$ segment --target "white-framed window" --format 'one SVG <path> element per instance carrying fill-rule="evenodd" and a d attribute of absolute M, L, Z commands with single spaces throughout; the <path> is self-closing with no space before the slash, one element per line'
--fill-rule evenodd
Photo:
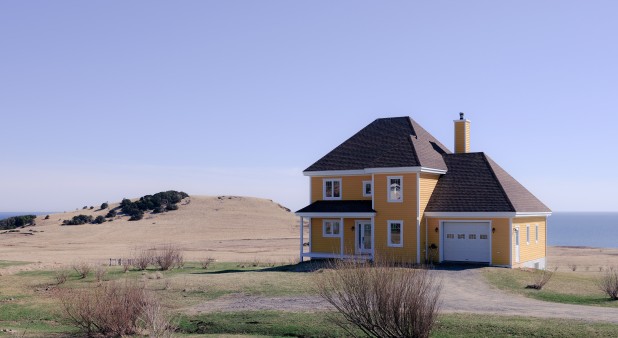
<path fill-rule="evenodd" d="M 481 239 L 485 240 L 488 239 L 488 235 L 481 234 L 480 236 L 480 240 Z"/>
<path fill-rule="evenodd" d="M 476 239 L 476 234 L 469 234 L 468 237 L 468 239 Z"/>
<path fill-rule="evenodd" d="M 539 235 L 539 227 L 537 223 L 535 226 L 535 241 L 538 245 Z"/>
<path fill-rule="evenodd" d="M 341 233 L 341 221 L 339 220 L 323 220 L 323 237 L 340 237 Z"/>
<path fill-rule="evenodd" d="M 526 241 L 529 246 L 530 243 L 530 226 L 528 225 L 526 225 Z"/>
<path fill-rule="evenodd" d="M 466 238 L 465 234 L 458 234 L 457 237 L 457 239 L 464 239 Z"/>
<path fill-rule="evenodd" d="M 363 196 L 366 197 L 371 197 L 372 195 L 372 181 L 363 181 Z"/>
<path fill-rule="evenodd" d="M 399 220 L 388 220 L 388 247 L 403 247 L 403 221 Z"/>
<path fill-rule="evenodd" d="M 333 179 L 329 178 L 323 180 L 323 196 L 324 200 L 340 200 L 342 197 L 342 179 Z"/>
<path fill-rule="evenodd" d="M 453 234 L 447 234 L 447 239 L 454 239 L 455 237 L 455 235 Z"/>
<path fill-rule="evenodd" d="M 387 194 L 388 202 L 403 202 L 403 176 L 388 176 L 387 179 Z"/>

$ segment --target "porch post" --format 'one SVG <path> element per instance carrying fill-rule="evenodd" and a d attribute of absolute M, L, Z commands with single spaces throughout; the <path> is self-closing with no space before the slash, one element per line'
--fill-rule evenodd
<path fill-rule="evenodd" d="M 345 229 L 344 222 L 344 218 L 340 218 L 340 257 L 343 258 L 344 256 L 344 235 Z"/>
<path fill-rule="evenodd" d="M 304 219 L 301 215 L 300 220 L 300 262 L 303 262 L 304 260 L 303 252 L 304 250 L 303 246 L 304 244 Z"/>

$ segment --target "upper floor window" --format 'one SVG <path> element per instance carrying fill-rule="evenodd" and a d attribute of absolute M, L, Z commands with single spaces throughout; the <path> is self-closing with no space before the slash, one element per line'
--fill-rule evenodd
<path fill-rule="evenodd" d="M 539 237 L 539 228 L 538 224 L 536 225 L 535 226 L 535 242 L 538 243 Z"/>
<path fill-rule="evenodd" d="M 334 200 L 341 199 L 342 192 L 341 191 L 341 179 L 324 179 L 323 182 L 323 192 L 324 200 Z"/>
<path fill-rule="evenodd" d="M 527 244 L 530 244 L 530 227 L 528 224 L 526 227 L 526 240 Z"/>
<path fill-rule="evenodd" d="M 388 202 L 403 202 L 403 176 L 390 176 L 387 178 L 388 186 Z"/>
<path fill-rule="evenodd" d="M 363 181 L 363 196 L 366 197 L 371 197 L 372 195 L 372 182 L 370 181 Z"/>

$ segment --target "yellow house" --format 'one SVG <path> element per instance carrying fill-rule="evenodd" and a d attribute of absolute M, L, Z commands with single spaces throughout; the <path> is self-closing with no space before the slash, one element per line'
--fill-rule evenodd
<path fill-rule="evenodd" d="M 303 174 L 310 177 L 310 205 L 296 212 L 301 219 L 301 258 L 372 258 L 378 255 L 408 263 L 445 262 L 465 262 L 486 264 L 496 266 L 546 268 L 547 218 L 552 211 L 485 154 L 470 152 L 470 121 L 461 113 L 459 119 L 454 121 L 454 154 L 412 119 L 408 117 L 384 118 L 375 120 L 305 170 Z M 304 241 L 304 223 L 309 223 L 309 239 Z"/>

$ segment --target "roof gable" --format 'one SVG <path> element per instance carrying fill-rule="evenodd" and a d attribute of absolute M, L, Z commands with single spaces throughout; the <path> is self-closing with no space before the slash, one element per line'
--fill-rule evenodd
<path fill-rule="evenodd" d="M 447 154 L 451 152 L 419 125 L 409 117 L 398 117 L 394 118 L 385 118 L 377 119 L 327 154 L 304 171 L 358 170 L 368 168 L 413 167 L 422 166 L 437 169 L 446 170 L 446 165 L 442 159 L 442 154 Z"/>

